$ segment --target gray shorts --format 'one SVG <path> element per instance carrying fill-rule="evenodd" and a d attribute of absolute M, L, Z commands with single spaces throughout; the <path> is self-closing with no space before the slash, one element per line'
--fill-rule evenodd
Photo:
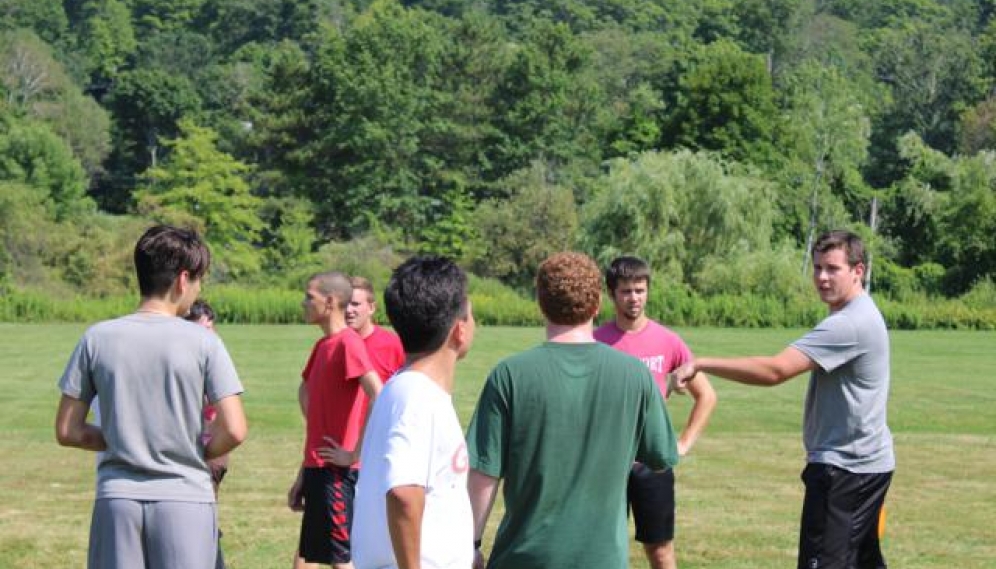
<path fill-rule="evenodd" d="M 91 523 L 88 559 L 88 569 L 214 569 L 217 557 L 218 541 L 215 504 L 171 501 L 142 501 L 126 499 L 99 499 L 95 501 Z"/>

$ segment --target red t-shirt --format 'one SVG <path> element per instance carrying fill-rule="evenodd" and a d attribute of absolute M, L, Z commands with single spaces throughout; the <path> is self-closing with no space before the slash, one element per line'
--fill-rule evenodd
<path fill-rule="evenodd" d="M 667 398 L 667 374 L 692 359 L 692 353 L 682 339 L 675 332 L 650 319 L 644 328 L 635 332 L 627 332 L 620 329 L 613 319 L 595 330 L 594 335 L 596 340 L 639 359 L 646 365 L 651 372 L 663 396 Z"/>
<path fill-rule="evenodd" d="M 320 339 L 316 343 L 302 374 L 308 397 L 306 442 L 304 452 L 304 467 L 324 467 L 324 462 L 317 454 L 317 449 L 330 444 L 322 438 L 327 435 L 347 449 L 355 449 L 365 417 L 368 399 L 357 378 L 374 369 L 369 359 L 363 342 L 354 330 L 347 328 L 337 333 Z"/>
<path fill-rule="evenodd" d="M 363 339 L 370 361 L 384 383 L 393 376 L 395 372 L 403 366 L 405 361 L 405 354 L 401 342 L 397 335 L 380 327 L 375 325 L 374 330 L 370 335 Z"/>

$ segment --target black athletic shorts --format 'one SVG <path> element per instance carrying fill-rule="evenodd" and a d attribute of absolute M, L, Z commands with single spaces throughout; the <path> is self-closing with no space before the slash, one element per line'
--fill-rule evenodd
<path fill-rule="evenodd" d="M 675 523 L 675 483 L 673 470 L 669 469 L 662 472 L 655 472 L 643 464 L 634 463 L 628 480 L 627 497 L 633 515 L 636 531 L 636 540 L 642 543 L 654 544 L 670 542 L 674 539 Z"/>
<path fill-rule="evenodd" d="M 310 563 L 330 564 L 351 562 L 350 535 L 353 513 L 353 502 L 357 477 L 357 469 L 327 466 L 323 468 L 304 468 L 303 485 L 304 508 L 299 543 L 299 555 L 306 561 Z"/>
<path fill-rule="evenodd" d="M 801 524 L 798 562 L 797 569 L 883 569 L 887 567 L 880 548 L 878 526 L 881 511 L 893 473 L 857 474 L 829 464 L 809 463 L 800 475 L 806 487 Z"/>

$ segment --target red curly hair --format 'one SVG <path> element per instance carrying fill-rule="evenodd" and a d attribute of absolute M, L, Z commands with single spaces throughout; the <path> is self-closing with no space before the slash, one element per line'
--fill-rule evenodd
<path fill-rule="evenodd" d="M 600 308 L 601 286 L 601 273 L 595 262 L 585 254 L 574 252 L 562 252 L 551 255 L 540 265 L 536 279 L 536 287 L 539 306 L 544 315 L 551 323 L 559 325 L 575 325 L 582 324 L 594 318 Z"/>

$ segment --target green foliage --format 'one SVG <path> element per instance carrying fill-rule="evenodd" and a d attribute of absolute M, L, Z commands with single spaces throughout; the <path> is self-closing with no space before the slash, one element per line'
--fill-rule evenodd
<path fill-rule="evenodd" d="M 118 0 L 85 0 L 81 5 L 79 17 L 82 20 L 77 32 L 79 46 L 85 59 L 86 71 L 92 83 L 101 87 L 108 81 L 113 81 L 126 65 L 129 57 L 135 53 L 139 45 L 131 20 L 131 13 L 127 4 Z"/>
<path fill-rule="evenodd" d="M 692 54 L 684 72 L 680 75 L 673 102 L 667 109 L 664 127 L 664 144 L 668 147 L 683 146 L 691 148 L 718 151 L 733 159 L 763 164 L 770 160 L 775 129 L 778 119 L 774 88 L 763 57 L 744 52 L 732 42 L 718 41 L 699 48 Z"/>
<path fill-rule="evenodd" d="M 4 121 L 0 118 L 0 180 L 22 183 L 39 192 L 39 201 L 44 204 L 54 218 L 65 219 L 91 209 L 94 203 L 86 196 L 86 176 L 82 167 L 73 156 L 70 148 L 57 136 L 42 124 L 18 121 Z"/>
<path fill-rule="evenodd" d="M 844 226 L 853 218 L 865 218 L 871 193 L 861 179 L 860 172 L 867 158 L 870 133 L 870 122 L 865 97 L 845 75 L 834 67 L 822 66 L 814 60 L 806 60 L 787 72 L 782 79 L 782 92 L 785 98 L 785 119 L 779 135 L 779 146 L 784 156 L 777 173 L 784 187 L 778 194 L 779 208 L 783 214 L 777 221 L 776 234 L 810 244 L 818 231 Z"/>
<path fill-rule="evenodd" d="M 174 75 L 160 69 L 142 69 L 121 73 L 108 96 L 107 104 L 115 116 L 114 147 L 111 157 L 114 167 L 107 183 L 101 185 L 95 193 L 98 202 L 106 211 L 119 212 L 126 210 L 132 201 L 131 193 L 137 175 L 150 167 L 154 167 L 162 156 L 161 141 L 178 137 L 179 133 L 179 122 L 182 117 L 194 113 L 200 106 L 200 100 L 190 80 L 182 75 Z"/>
<path fill-rule="evenodd" d="M 31 29 L 48 43 L 54 44 L 63 39 L 68 26 L 68 19 L 61 0 L 0 0 L 0 30 Z"/>
<path fill-rule="evenodd" d="M 656 270 L 672 276 L 675 281 L 695 284 L 702 267 L 711 262 L 769 249 L 773 214 L 771 199 L 773 187 L 742 168 L 709 154 L 681 151 L 673 153 L 643 153 L 632 161 L 614 160 L 608 173 L 598 182 L 595 196 L 582 210 L 581 245 L 603 264 L 621 254 L 635 254 L 647 260 Z"/>
<path fill-rule="evenodd" d="M 512 175 L 502 183 L 510 195 L 507 199 L 492 199 L 480 204 L 474 216 L 474 224 L 479 235 L 471 265 L 476 274 L 499 279 L 523 289 L 531 285 L 537 267 L 549 254 L 569 249 L 575 240 L 578 224 L 578 219 L 573 192 L 553 181 L 554 175 L 543 163 L 535 163 L 531 168 Z"/>
<path fill-rule="evenodd" d="M 191 220 L 202 230 L 207 241 L 212 248 L 216 261 L 212 274 L 221 282 L 254 275 L 260 271 L 260 254 L 256 246 L 263 224 L 259 217 L 260 199 L 251 194 L 245 178 L 249 171 L 247 165 L 218 150 L 216 146 L 217 134 L 188 120 L 180 120 L 180 137 L 164 143 L 169 150 L 168 157 L 164 164 L 149 169 L 143 176 L 146 185 L 137 191 L 138 210 L 143 214 L 159 221 L 187 225 Z"/>

